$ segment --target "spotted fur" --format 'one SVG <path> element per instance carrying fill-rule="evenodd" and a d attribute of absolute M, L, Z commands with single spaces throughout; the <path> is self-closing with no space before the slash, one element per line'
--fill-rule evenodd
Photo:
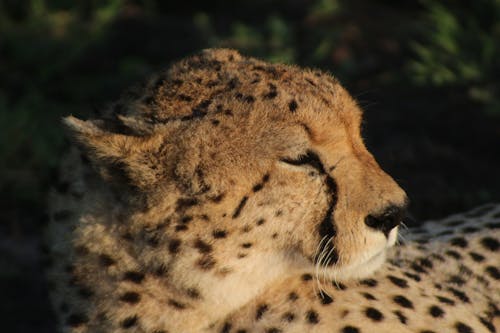
<path fill-rule="evenodd" d="M 331 327 L 324 311 L 338 302 L 351 300 L 335 293 L 351 293 L 353 281 L 369 278 L 384 262 L 387 250 L 396 242 L 397 227 L 406 201 L 406 195 L 393 180 L 382 171 L 363 144 L 359 131 L 361 112 L 349 94 L 329 74 L 282 65 L 273 65 L 251 58 L 246 58 L 231 50 L 208 50 L 181 61 L 140 87 L 134 88 L 94 119 L 83 121 L 70 116 L 64 120 L 75 146 L 62 162 L 62 172 L 50 199 L 51 222 L 46 233 L 53 265 L 46 268 L 52 285 L 51 295 L 63 332 L 233 332 L 254 331 L 277 332 L 331 329 L 335 316 L 331 316 Z M 404 290 L 393 296 L 394 312 L 400 322 L 407 316 L 403 308 L 416 308 L 416 299 L 407 293 L 415 284 L 397 271 L 382 279 L 358 283 L 367 288 L 354 293 L 367 302 L 380 296 L 370 292 L 369 283 Z M 385 310 L 367 305 L 363 312 L 368 322 L 385 323 L 390 316 Z M 429 269 L 429 262 L 408 259 L 409 274 L 420 274 Z M 472 241 L 458 237 L 448 250 L 456 256 Z M 448 297 L 471 298 L 458 287 Z M 355 332 L 360 328 L 347 320 L 342 331 Z M 493 277 L 499 271 L 487 264 L 486 273 Z M 346 309 L 341 315 L 346 319 L 353 310 Z M 477 249 L 475 257 L 487 256 Z M 434 308 L 435 316 L 444 315 Z M 484 241 L 492 248 L 495 242 Z"/>

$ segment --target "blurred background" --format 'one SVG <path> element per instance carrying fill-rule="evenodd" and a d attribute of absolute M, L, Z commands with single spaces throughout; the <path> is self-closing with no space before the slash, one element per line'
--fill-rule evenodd
<path fill-rule="evenodd" d="M 175 60 L 207 47 L 227 47 L 274 62 L 284 62 L 323 69 L 336 75 L 365 110 L 364 134 L 368 146 L 380 163 L 407 191 L 411 200 L 410 212 L 416 221 L 439 217 L 500 199 L 500 0 L 389 1 L 333 0 L 201 0 L 197 1 L 123 0 L 0 0 L 0 296 L 0 313 L 3 332 L 54 332 L 53 318 L 48 304 L 40 260 L 40 235 L 43 228 L 46 193 L 53 179 L 59 156 L 66 145 L 59 118 L 71 114 L 87 118 L 96 110 L 117 98 L 121 90 L 168 66 Z"/>

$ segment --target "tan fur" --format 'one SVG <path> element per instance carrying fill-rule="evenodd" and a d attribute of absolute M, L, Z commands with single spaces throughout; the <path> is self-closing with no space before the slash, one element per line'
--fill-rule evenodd
<path fill-rule="evenodd" d="M 47 233 L 52 256 L 58 259 L 47 275 L 54 281 L 53 301 L 60 315 L 62 330 L 66 332 L 194 332 L 209 331 L 238 311 L 242 311 L 266 293 L 307 272 L 320 273 L 330 280 L 349 281 L 366 277 L 382 265 L 386 251 L 394 242 L 396 230 L 389 237 L 365 224 L 366 215 L 382 213 L 389 205 L 403 206 L 406 200 L 405 194 L 389 176 L 382 171 L 364 145 L 359 133 L 361 110 L 335 79 L 324 73 L 282 65 L 272 65 L 255 59 L 243 57 L 231 50 L 206 50 L 200 54 L 179 62 L 141 88 L 136 88 L 104 112 L 99 119 L 83 121 L 70 116 L 64 120 L 80 150 L 72 150 L 63 163 L 60 191 L 52 194 L 50 202 L 52 221 Z M 325 222 L 336 230 L 334 237 L 322 239 L 338 254 L 338 262 L 329 266 L 324 264 L 334 257 L 324 254 L 319 267 L 315 261 L 322 246 L 320 228 Z M 289 162 L 298 159 L 313 151 L 323 166 L 294 165 Z"/>

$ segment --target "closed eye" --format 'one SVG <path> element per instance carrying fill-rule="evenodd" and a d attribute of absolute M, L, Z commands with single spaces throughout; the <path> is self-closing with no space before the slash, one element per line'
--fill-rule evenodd
<path fill-rule="evenodd" d="M 322 162 L 321 161 L 319 157 L 314 151 L 310 150 L 308 150 L 305 155 L 302 155 L 295 159 L 289 158 L 281 158 L 280 160 L 281 162 L 296 166 L 303 166 L 307 165 L 312 167 L 317 170 L 320 174 L 325 174 L 326 172 Z"/>

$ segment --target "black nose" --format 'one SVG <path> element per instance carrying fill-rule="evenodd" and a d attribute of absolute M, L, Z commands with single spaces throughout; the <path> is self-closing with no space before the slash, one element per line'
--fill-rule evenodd
<path fill-rule="evenodd" d="M 377 230 L 381 231 L 388 237 L 389 232 L 394 228 L 399 225 L 401 221 L 405 214 L 406 208 L 402 206 L 391 205 L 385 209 L 382 213 L 371 215 L 373 214 L 368 215 L 365 219 L 365 224 L 370 227 Z"/>

